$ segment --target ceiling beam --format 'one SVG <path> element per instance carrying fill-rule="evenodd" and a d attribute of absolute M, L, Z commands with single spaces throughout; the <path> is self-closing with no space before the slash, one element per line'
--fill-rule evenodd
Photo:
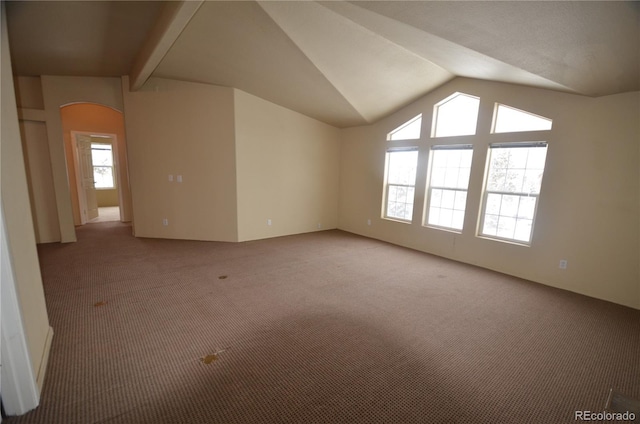
<path fill-rule="evenodd" d="M 184 0 L 186 1 L 166 2 L 154 27 L 135 59 L 130 74 L 130 90 L 135 91 L 141 88 L 156 68 L 205 0 Z"/>

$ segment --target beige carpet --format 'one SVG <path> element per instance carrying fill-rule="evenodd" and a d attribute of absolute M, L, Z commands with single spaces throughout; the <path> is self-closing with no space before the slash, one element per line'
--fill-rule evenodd
<path fill-rule="evenodd" d="M 95 223 L 115 221 L 120 221 L 120 208 L 117 206 L 113 206 L 111 207 L 102 207 L 98 208 L 99 210 L 99 216 L 89 221 L 87 223 Z"/>
<path fill-rule="evenodd" d="M 575 410 L 603 411 L 610 389 L 640 399 L 640 311 L 555 289 L 339 231 L 330 231 L 236 244 L 132 238 L 130 226 L 119 223 L 104 223 L 78 228 L 78 243 L 44 245 L 39 250 L 50 317 L 55 335 L 40 408 L 22 417 L 7 419 L 6 423 L 557 423 L 573 423 Z"/>

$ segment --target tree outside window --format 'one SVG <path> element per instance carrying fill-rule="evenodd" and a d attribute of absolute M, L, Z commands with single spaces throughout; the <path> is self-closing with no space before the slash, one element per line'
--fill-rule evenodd
<path fill-rule="evenodd" d="M 97 143 L 91 143 L 93 168 L 94 180 L 94 185 L 96 189 L 114 189 L 115 187 L 113 150 L 111 144 Z"/>

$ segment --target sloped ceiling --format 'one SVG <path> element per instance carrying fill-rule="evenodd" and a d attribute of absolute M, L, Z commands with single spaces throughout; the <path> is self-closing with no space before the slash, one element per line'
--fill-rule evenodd
<path fill-rule="evenodd" d="M 346 127 L 374 122 L 457 76 L 509 82 L 593 96 L 640 90 L 640 7 L 638 2 L 527 2 L 325 1 L 205 1 L 191 13 L 174 37 L 151 68 L 153 76 L 235 87 L 338 127 Z M 54 2 L 7 2 L 9 32 L 15 74 L 23 75 L 76 75 L 115 76 L 129 74 L 165 18 L 170 2 L 95 1 Z"/>

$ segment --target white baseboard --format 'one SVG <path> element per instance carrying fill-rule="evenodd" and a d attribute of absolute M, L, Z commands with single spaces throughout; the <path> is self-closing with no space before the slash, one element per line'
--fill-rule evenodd
<path fill-rule="evenodd" d="M 46 338 L 39 369 L 37 375 L 36 381 L 40 394 L 42 391 L 43 385 L 47 367 L 50 352 L 52 343 L 53 334 L 53 328 L 49 327 Z"/>

